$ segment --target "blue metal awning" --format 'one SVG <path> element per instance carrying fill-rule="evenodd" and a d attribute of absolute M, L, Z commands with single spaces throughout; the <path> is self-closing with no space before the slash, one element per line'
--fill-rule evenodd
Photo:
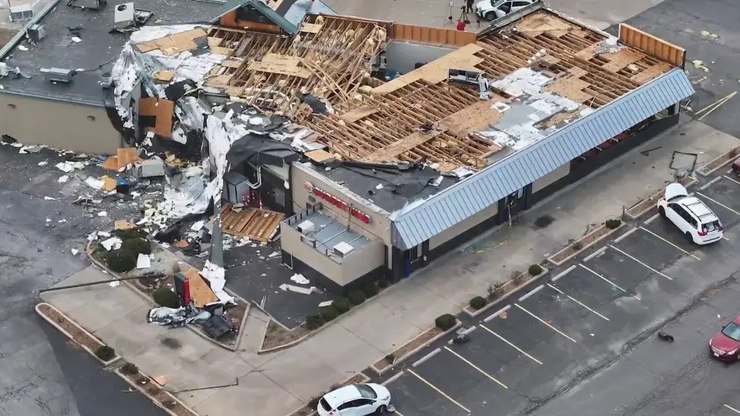
<path fill-rule="evenodd" d="M 402 249 L 408 249 L 415 246 L 496 203 L 501 199 L 521 189 L 596 146 L 669 107 L 694 94 L 693 86 L 682 69 L 675 68 L 635 90 L 598 109 L 593 113 L 567 126 L 548 137 L 521 150 L 491 165 L 456 185 L 437 194 L 421 204 L 393 218 L 392 232 L 393 245 Z"/>

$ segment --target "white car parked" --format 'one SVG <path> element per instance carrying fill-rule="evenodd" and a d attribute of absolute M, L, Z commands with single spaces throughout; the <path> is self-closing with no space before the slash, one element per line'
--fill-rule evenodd
<path fill-rule="evenodd" d="M 390 393 L 388 389 L 381 385 L 372 383 L 366 384 L 356 384 L 345 386 L 324 395 L 319 401 L 317 411 L 319 416 L 364 416 L 374 414 L 380 415 L 384 414 L 388 411 L 390 404 Z"/>
<path fill-rule="evenodd" d="M 491 21 L 528 6 L 540 0 L 482 0 L 475 4 L 474 9 L 475 13 L 486 20 Z"/>
<path fill-rule="evenodd" d="M 705 203 L 696 197 L 689 195 L 685 187 L 678 183 L 672 183 L 666 186 L 664 197 L 659 200 L 657 204 L 660 215 L 674 223 L 690 242 L 700 245 L 704 245 L 719 241 L 723 238 L 723 228 L 719 219 Z"/>

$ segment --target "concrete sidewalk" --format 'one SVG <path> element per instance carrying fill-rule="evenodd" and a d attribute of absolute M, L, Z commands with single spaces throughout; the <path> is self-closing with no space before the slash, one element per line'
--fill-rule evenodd
<path fill-rule="evenodd" d="M 474 295 L 484 295 L 490 282 L 507 280 L 514 270 L 522 271 L 586 232 L 593 225 L 621 215 L 623 206 L 629 207 L 645 195 L 661 187 L 674 176 L 669 165 L 674 150 L 699 154 L 698 166 L 740 144 L 738 140 L 698 122 L 689 121 L 624 156 L 529 211 L 512 227 L 501 227 L 438 260 L 424 270 L 388 289 L 377 299 L 333 323 L 311 338 L 290 349 L 266 355 L 256 354 L 266 317 L 258 312 L 251 312 L 239 353 L 229 352 L 185 329 L 171 330 L 145 323 L 145 315 L 150 305 L 124 285 L 114 288 L 103 286 L 44 293 L 43 297 L 111 345 L 126 359 L 135 363 L 145 372 L 154 376 L 165 375 L 169 381 L 167 387 L 173 391 L 230 383 L 239 376 L 239 386 L 189 393 L 179 396 L 201 414 L 212 416 L 232 414 L 234 409 L 248 409 L 253 416 L 282 416 L 297 408 L 307 400 L 364 368 L 433 324 L 434 318 L 445 312 L 457 313 Z M 110 276 L 90 267 L 60 283 L 65 284 L 105 279 Z M 544 214 L 553 217 L 553 222 L 545 228 L 536 228 L 533 221 Z M 639 152 L 654 149 L 645 155 Z"/>

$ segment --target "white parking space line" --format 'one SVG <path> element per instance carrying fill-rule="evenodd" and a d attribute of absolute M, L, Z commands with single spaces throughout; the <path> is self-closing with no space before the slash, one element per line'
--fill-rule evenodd
<path fill-rule="evenodd" d="M 740 414 L 740 410 L 737 409 L 729 405 L 725 404 L 723 404 L 724 407 L 732 411 L 737 414 Z"/>
<path fill-rule="evenodd" d="M 395 410 L 394 413 L 395 415 L 400 416 L 405 416 L 397 410 Z"/>
<path fill-rule="evenodd" d="M 517 303 L 515 303 L 515 306 L 550 328 L 567 339 L 573 342 L 573 343 L 577 343 L 577 341 L 571 337 L 559 330 L 549 323 L 523 307 Z"/>
<path fill-rule="evenodd" d="M 487 327 L 483 325 L 478 325 L 482 328 L 498 338 L 522 354 L 538 364 L 542 365 L 543 363 L 515 345 L 503 337 Z"/>
<path fill-rule="evenodd" d="M 387 380 L 382 383 L 384 386 L 389 384 L 401 377 L 404 373 L 404 371 L 399 371 L 399 372 Z"/>
<path fill-rule="evenodd" d="M 713 179 L 700 187 L 699 190 L 705 190 L 711 186 L 713 184 L 721 180 L 721 177 L 718 176 Z"/>
<path fill-rule="evenodd" d="M 483 322 L 488 322 L 493 319 L 509 309 L 510 309 L 511 305 L 507 305 L 493 314 L 492 314 L 484 319 Z"/>
<path fill-rule="evenodd" d="M 672 280 L 674 279 L 670 277 L 659 271 L 655 269 L 638 259 L 622 250 L 612 245 L 608 246 L 626 256 L 644 267 L 657 274 L 668 279 L 668 280 Z"/>
<path fill-rule="evenodd" d="M 605 320 L 609 322 L 609 319 L 603 315 L 591 308 L 576 299 L 569 295 L 565 293 L 556 287 L 548 283 L 547 286 L 548 286 L 556 291 L 561 294 L 566 296 L 567 297 L 572 301 Z"/>
<path fill-rule="evenodd" d="M 556 282 L 556 281 L 569 273 L 577 267 L 576 265 L 572 265 L 565 270 L 554 277 L 552 278 L 552 282 Z"/>
<path fill-rule="evenodd" d="M 697 194 L 708 200 L 713 202 L 722 207 L 730 211 L 739 216 L 740 216 L 740 212 L 736 211 L 736 210 L 713 199 L 699 192 L 697 192 Z"/>
<path fill-rule="evenodd" d="M 482 374 L 499 385 L 505 389 L 509 388 L 503 383 L 484 371 L 468 360 L 448 347 L 445 347 L 446 350 Z"/>
<path fill-rule="evenodd" d="M 645 224 L 649 224 L 659 217 L 659 214 L 655 214 L 652 216 L 643 223 Z"/>
<path fill-rule="evenodd" d="M 442 350 L 439 348 L 437 348 L 418 360 L 412 364 L 412 367 L 416 367 L 426 361 L 433 357 L 433 356 L 437 354 Z"/>
<path fill-rule="evenodd" d="M 416 377 L 421 381 L 437 392 L 448 400 L 462 409 L 467 413 L 471 413 L 471 411 L 467 408 L 462 405 L 451 397 L 435 386 L 430 382 L 426 380 L 417 374 L 412 370 L 408 370 L 408 372 Z"/>
<path fill-rule="evenodd" d="M 637 231 L 637 229 L 636 228 L 632 228 L 632 229 L 626 232 L 614 240 L 614 243 L 618 243 L 625 239 Z"/>
<path fill-rule="evenodd" d="M 538 286 L 519 298 L 519 302 L 522 302 L 533 295 L 538 292 L 545 286 L 542 285 L 540 285 Z"/>
<path fill-rule="evenodd" d="M 644 227 L 640 227 L 640 229 L 650 234 L 664 242 L 672 246 L 683 253 L 694 258 L 698 260 L 701 260 L 701 258 L 673 243 L 661 236 L 651 231 Z"/>
<path fill-rule="evenodd" d="M 605 247 L 602 247 L 589 255 L 582 260 L 585 262 L 587 262 L 596 257 L 600 255 L 605 251 Z"/>
<path fill-rule="evenodd" d="M 724 175 L 723 176 L 724 178 L 729 180 L 739 185 L 740 185 L 740 181 L 738 181 L 728 176 Z"/>
<path fill-rule="evenodd" d="M 582 264 L 579 264 L 581 267 L 593 274 L 624 293 L 629 295 L 628 291 L 623 288 L 602 275 L 595 271 Z M 639 301 L 641 300 L 638 296 L 634 295 L 630 295 L 631 296 Z"/>

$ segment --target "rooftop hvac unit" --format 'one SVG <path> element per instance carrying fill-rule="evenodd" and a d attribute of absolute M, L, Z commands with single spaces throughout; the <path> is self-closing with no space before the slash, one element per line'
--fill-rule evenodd
<path fill-rule="evenodd" d="M 2 62 L 0 62 L 0 77 L 3 77 L 8 75 L 9 73 L 8 67 L 6 63 Z"/>
<path fill-rule="evenodd" d="M 28 28 L 26 32 L 29 39 L 34 43 L 38 42 L 46 36 L 44 25 L 34 24 Z"/>
<path fill-rule="evenodd" d="M 69 69 L 57 68 L 41 68 L 40 71 L 45 74 L 48 81 L 53 82 L 58 82 L 67 84 L 71 82 L 74 71 Z"/>
<path fill-rule="evenodd" d="M 306 220 L 297 225 L 297 229 L 300 233 L 305 234 L 311 232 L 315 230 L 315 226 L 313 222 Z"/>
<path fill-rule="evenodd" d="M 29 20 L 33 18 L 34 14 L 31 4 L 20 4 L 18 5 L 11 5 L 9 8 L 10 13 L 9 17 L 11 22 L 15 22 Z"/>
<path fill-rule="evenodd" d="M 114 29 L 124 29 L 135 25 L 135 9 L 133 1 L 130 3 L 126 3 L 120 4 L 115 7 L 114 18 Z"/>
<path fill-rule="evenodd" d="M 336 255 L 341 256 L 339 257 L 344 257 L 354 250 L 353 246 L 345 242 L 340 242 L 333 247 L 334 253 Z"/>

